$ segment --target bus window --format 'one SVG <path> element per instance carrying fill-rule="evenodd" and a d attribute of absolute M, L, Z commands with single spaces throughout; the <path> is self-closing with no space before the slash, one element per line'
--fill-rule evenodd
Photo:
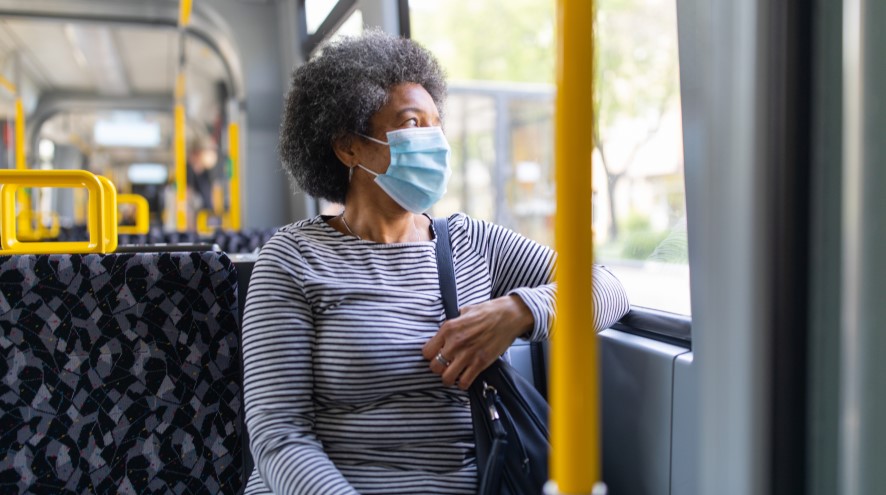
<path fill-rule="evenodd" d="M 598 124 L 588 128 L 588 138 L 595 141 L 593 198 L 596 259 L 614 271 L 624 283 L 634 305 L 686 315 L 690 313 L 685 199 L 684 188 L 675 0 L 599 0 L 597 18 L 596 116 L 588 116 Z M 503 2 L 476 2 L 469 0 L 410 0 L 411 36 L 436 54 L 450 78 L 451 88 L 446 110 L 446 131 L 453 149 L 453 177 L 446 197 L 434 209 L 435 216 L 460 211 L 503 224 L 543 243 L 552 244 L 555 197 L 553 158 L 553 93 L 555 54 L 555 3 L 526 0 Z"/>
<path fill-rule="evenodd" d="M 314 34 L 334 8 L 338 0 L 305 0 L 304 5 L 304 9 L 307 34 Z"/>
<path fill-rule="evenodd" d="M 363 31 L 363 18 L 361 10 L 357 9 L 348 16 L 348 17 L 331 38 L 332 40 L 345 36 L 355 36 L 360 35 Z"/>

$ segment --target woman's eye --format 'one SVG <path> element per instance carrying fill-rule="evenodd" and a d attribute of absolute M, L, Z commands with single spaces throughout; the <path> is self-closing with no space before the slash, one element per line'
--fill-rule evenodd
<path fill-rule="evenodd" d="M 404 127 L 414 127 L 418 126 L 418 122 L 417 118 L 411 118 L 404 123 Z"/>

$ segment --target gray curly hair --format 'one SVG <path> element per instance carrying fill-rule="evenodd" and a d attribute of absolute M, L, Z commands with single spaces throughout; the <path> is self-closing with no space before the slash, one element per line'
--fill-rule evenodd
<path fill-rule="evenodd" d="M 283 166 L 302 190 L 313 196 L 343 204 L 349 184 L 347 167 L 338 159 L 333 150 L 333 142 L 340 138 L 347 138 L 354 132 L 371 135 L 370 119 L 388 100 L 389 89 L 401 83 L 414 83 L 422 85 L 432 98 L 441 116 L 446 94 L 446 85 L 443 70 L 430 52 L 411 40 L 392 36 L 376 30 L 371 30 L 358 37 L 350 37 L 325 45 L 321 55 L 296 69 L 293 74 L 291 88 L 287 96 L 280 136 L 279 152 Z"/>

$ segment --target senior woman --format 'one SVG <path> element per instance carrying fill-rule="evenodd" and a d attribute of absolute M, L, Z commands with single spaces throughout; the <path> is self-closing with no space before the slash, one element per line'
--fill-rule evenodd
<path fill-rule="evenodd" d="M 502 227 L 459 214 L 448 217 L 462 315 L 445 323 L 435 258 L 435 236 L 430 218 L 422 213 L 443 195 L 449 174 L 449 148 L 440 126 L 446 87 L 442 71 L 430 53 L 412 41 L 372 32 L 325 46 L 322 55 L 295 70 L 282 124 L 280 150 L 283 164 L 304 192 L 345 206 L 339 215 L 310 218 L 281 228 L 263 248 L 253 272 L 243 320 L 246 420 L 256 467 L 247 485 L 248 494 L 474 494 L 477 474 L 467 388 L 475 377 L 520 337 L 536 341 L 547 338 L 553 314 L 555 287 L 551 282 L 553 251 Z M 620 284 L 607 270 L 594 267 L 595 328 L 606 328 L 626 312 L 629 305 Z"/>

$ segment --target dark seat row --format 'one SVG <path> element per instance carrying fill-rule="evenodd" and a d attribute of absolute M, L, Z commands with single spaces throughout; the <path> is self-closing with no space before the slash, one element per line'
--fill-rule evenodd
<path fill-rule="evenodd" d="M 236 268 L 227 255 L 213 252 L 191 253 L 166 252 L 95 255 L 27 255 L 0 257 L 0 478 L 0 493 L 240 493 L 248 460 L 245 456 Z"/>
<path fill-rule="evenodd" d="M 222 251 L 230 253 L 244 253 L 253 252 L 263 246 L 277 230 L 276 228 L 262 229 L 246 229 L 238 231 L 216 230 L 212 235 L 199 235 L 194 232 L 165 232 L 158 228 L 153 228 L 146 234 L 119 234 L 119 245 L 177 244 L 181 243 L 200 244 L 217 244 Z M 62 227 L 60 231 L 58 240 L 67 242 L 88 240 L 88 234 L 85 227 Z"/>

